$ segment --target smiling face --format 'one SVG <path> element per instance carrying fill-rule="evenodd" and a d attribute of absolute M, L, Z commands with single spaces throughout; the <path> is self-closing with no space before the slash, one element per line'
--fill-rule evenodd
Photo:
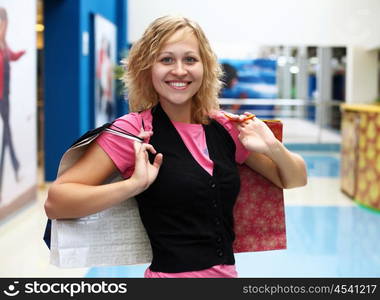
<path fill-rule="evenodd" d="M 163 46 L 159 53 L 157 58 L 152 67 L 152 80 L 153 86 L 159 96 L 159 100 L 162 105 L 169 106 L 178 106 L 189 105 L 193 96 L 197 93 L 202 83 L 203 77 L 203 65 L 200 54 L 198 41 L 194 34 L 186 30 L 182 29 L 173 34 Z"/>

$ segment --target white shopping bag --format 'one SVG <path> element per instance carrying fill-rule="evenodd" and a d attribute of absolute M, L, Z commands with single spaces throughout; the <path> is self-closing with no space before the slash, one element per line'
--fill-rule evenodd
<path fill-rule="evenodd" d="M 152 256 L 152 252 L 149 240 L 144 227 L 141 221 L 136 201 L 134 198 L 130 198 L 115 206 L 101 212 L 78 219 L 52 220 L 50 254 L 50 262 L 57 266 L 66 268 L 87 267 L 107 265 L 124 265 L 150 263 Z M 115 132 L 106 126 L 104 126 L 88 133 L 81 138 L 71 147 L 64 154 L 59 165 L 58 176 L 77 161 L 84 153 L 92 141 L 104 130 L 130 139 L 135 139 L 130 135 L 121 133 L 120 131 Z M 107 180 L 107 183 L 124 179 L 119 174 L 116 174 Z"/>

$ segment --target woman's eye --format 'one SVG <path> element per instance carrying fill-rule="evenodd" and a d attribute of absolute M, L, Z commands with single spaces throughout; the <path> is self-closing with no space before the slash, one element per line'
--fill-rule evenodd
<path fill-rule="evenodd" d="M 196 58 L 192 57 L 186 57 L 185 60 L 186 63 L 194 63 L 198 61 Z"/>
<path fill-rule="evenodd" d="M 165 57 L 163 58 L 159 61 L 165 64 L 169 64 L 173 62 L 173 59 L 170 57 Z"/>

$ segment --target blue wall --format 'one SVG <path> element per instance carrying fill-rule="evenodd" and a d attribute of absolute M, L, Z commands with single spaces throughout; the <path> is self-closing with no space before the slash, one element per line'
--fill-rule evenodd
<path fill-rule="evenodd" d="M 94 127 L 94 85 L 93 80 L 94 76 L 93 59 L 94 55 L 92 47 L 93 43 L 93 14 L 99 14 L 115 24 L 117 28 L 118 60 L 121 60 L 119 55 L 127 46 L 127 0 L 49 0 L 44 2 L 45 34 L 45 45 L 44 49 L 45 55 L 44 89 L 45 93 L 45 148 L 45 180 L 50 181 L 55 179 L 59 161 L 63 153 L 74 141 L 78 137 Z M 88 55 L 82 54 L 82 37 L 84 32 L 88 32 L 90 39 L 89 47 L 90 51 Z M 120 95 L 117 104 L 117 115 L 121 115 L 127 112 L 127 106 Z"/>

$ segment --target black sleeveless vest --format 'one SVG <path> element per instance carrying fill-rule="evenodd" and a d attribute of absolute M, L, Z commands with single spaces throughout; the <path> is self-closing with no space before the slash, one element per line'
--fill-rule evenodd
<path fill-rule="evenodd" d="M 235 236 L 233 230 L 233 206 L 240 189 L 240 180 L 235 158 L 235 144 L 229 133 L 216 120 L 211 120 L 210 125 L 203 125 L 210 158 L 214 163 L 213 177 L 202 168 L 193 157 L 175 128 L 161 106 L 157 105 L 152 111 L 153 121 L 152 120 L 153 133 L 150 142 L 158 152 L 163 154 L 163 163 L 156 179 L 148 189 L 136 197 L 141 218 L 151 242 L 153 257 L 150 270 L 171 273 L 201 270 L 209 268 L 215 265 L 224 264 L 230 265 L 235 263 L 232 246 Z M 154 157 L 150 155 L 151 163 Z"/>

